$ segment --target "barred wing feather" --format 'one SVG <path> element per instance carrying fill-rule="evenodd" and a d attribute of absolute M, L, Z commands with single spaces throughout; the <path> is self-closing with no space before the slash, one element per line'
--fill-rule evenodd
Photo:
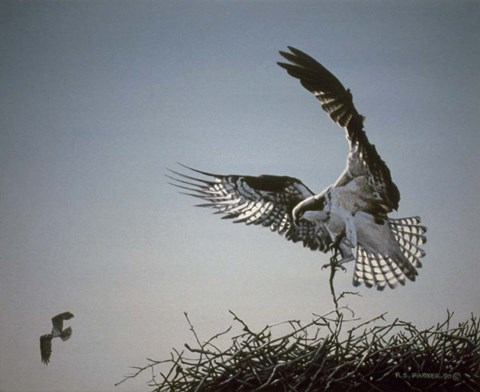
<path fill-rule="evenodd" d="M 288 61 L 277 63 L 318 99 L 323 109 L 335 123 L 344 129 L 349 145 L 347 166 L 335 183 L 321 193 L 316 195 L 298 179 L 292 177 L 267 175 L 255 176 L 211 174 L 182 165 L 185 169 L 190 170 L 188 174 L 172 171 L 170 177 L 174 185 L 182 189 L 183 193 L 203 200 L 199 206 L 213 208 L 225 218 L 237 223 L 267 227 L 294 242 L 302 242 L 305 247 L 326 252 L 333 249 L 342 253 L 342 263 L 353 259 L 353 248 L 357 247 L 353 284 L 357 286 L 361 284 L 381 290 L 388 286 L 394 288 L 398 283 L 405 284 L 406 279 L 415 280 L 421 259 L 426 254 L 420 247 L 426 240 L 426 228 L 420 225 L 420 218 L 389 219 L 388 214 L 399 207 L 400 193 L 391 176 L 389 168 L 369 141 L 364 129 L 364 118 L 355 108 L 352 95 L 333 74 L 317 61 L 305 53 L 292 47 L 288 47 L 289 51 L 280 51 L 280 55 Z"/>
<path fill-rule="evenodd" d="M 385 212 L 390 212 L 394 209 L 398 209 L 400 194 L 391 177 L 390 171 L 378 153 L 374 145 L 370 143 L 363 129 L 364 117 L 358 113 L 353 103 L 353 98 L 350 90 L 345 88 L 337 78 L 321 64 L 305 53 L 292 47 L 288 47 L 290 52 L 280 51 L 280 54 L 291 63 L 278 62 L 278 65 L 285 69 L 292 76 L 300 80 L 301 84 L 319 100 L 323 109 L 333 121 L 346 130 L 351 149 L 363 164 L 359 171 L 351 167 L 350 174 L 354 175 L 367 173 L 371 182 L 383 199 L 383 204 L 386 208 Z"/>
<path fill-rule="evenodd" d="M 353 130 L 357 127 L 362 127 L 363 117 L 357 111 L 353 103 L 353 98 L 350 90 L 346 89 L 338 79 L 322 65 L 305 53 L 292 47 L 288 47 L 292 53 L 280 51 L 280 54 L 291 63 L 277 62 L 278 65 L 287 70 L 288 74 L 300 80 L 301 84 L 309 91 L 313 93 L 320 102 L 323 108 L 335 123 L 344 128 Z"/>
<path fill-rule="evenodd" d="M 223 219 L 232 219 L 234 223 L 240 223 L 260 225 L 285 236 L 286 239 L 295 242 L 303 242 L 304 246 L 314 250 L 326 251 L 329 244 L 323 239 L 317 235 L 314 223 L 303 221 L 295 225 L 292 218 L 292 211 L 295 206 L 306 198 L 312 196 L 313 192 L 298 179 L 286 176 L 263 175 L 259 176 L 225 175 L 214 174 L 198 170 L 182 165 L 185 168 L 207 178 L 199 178 L 171 170 L 172 175 L 167 176 L 175 181 L 171 184 L 187 191 L 182 193 L 199 198 L 206 202 L 196 206 L 215 208 L 219 214 L 223 214 Z"/>

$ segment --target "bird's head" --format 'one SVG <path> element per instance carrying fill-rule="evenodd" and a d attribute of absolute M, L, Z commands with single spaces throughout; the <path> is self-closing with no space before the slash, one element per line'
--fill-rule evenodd
<path fill-rule="evenodd" d="M 294 224 L 298 226 L 301 220 L 304 219 L 311 221 L 325 221 L 328 217 L 328 212 L 327 210 L 328 206 L 326 198 L 323 194 L 321 195 L 316 195 L 308 198 L 296 205 L 292 212 L 292 216 Z"/>

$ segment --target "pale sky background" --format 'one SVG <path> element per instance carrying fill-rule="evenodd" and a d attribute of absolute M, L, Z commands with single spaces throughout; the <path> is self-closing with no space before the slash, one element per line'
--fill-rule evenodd
<path fill-rule="evenodd" d="M 288 44 L 308 52 L 332 71 L 353 93 L 357 110 L 367 116 L 366 132 L 390 168 L 403 197 L 396 217 L 420 215 L 428 229 L 427 255 L 417 281 L 383 293 L 360 287 L 361 296 L 346 301 L 363 319 L 388 311 L 390 319 L 399 318 L 427 327 L 445 319 L 447 309 L 455 312 L 457 321 L 480 312 L 479 108 L 480 104 L 480 1 L 199 1 L 0 1 L 0 391 L 148 391 L 148 374 L 116 387 L 112 385 L 129 372 L 128 367 L 146 364 L 145 358 L 168 359 L 170 350 L 193 340 L 182 312 L 187 311 L 201 338 L 206 339 L 232 324 L 230 308 L 254 328 L 293 318 L 309 321 L 312 314 L 332 310 L 327 273 L 319 268 L 329 260 L 327 255 L 306 250 L 263 228 L 234 225 L 207 210 L 191 207 L 197 201 L 177 193 L 163 174 L 180 162 L 208 171 L 229 174 L 277 174 L 298 177 L 317 193 L 333 182 L 344 168 L 347 148 L 342 131 L 324 114 L 315 98 L 275 63 Z M 67 310 L 74 312 L 72 339 L 65 343 L 55 340 L 50 366 L 41 364 L 38 339 L 51 328 L 50 317 Z M 337 278 L 337 290 L 352 290 L 353 262 Z"/>

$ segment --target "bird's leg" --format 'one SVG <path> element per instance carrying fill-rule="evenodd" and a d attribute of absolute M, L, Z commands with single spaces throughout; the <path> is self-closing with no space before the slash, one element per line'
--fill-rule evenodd
<path fill-rule="evenodd" d="M 342 265 L 355 259 L 352 251 L 352 247 L 349 240 L 347 238 L 343 238 L 338 245 L 339 246 L 334 246 L 334 252 L 330 259 L 330 262 L 322 266 L 322 270 L 329 267 L 336 269 L 340 269 L 346 272 L 346 268 Z M 339 261 L 338 256 L 339 250 L 342 257 Z"/>
<path fill-rule="evenodd" d="M 325 264 L 321 267 L 322 270 L 328 268 L 332 268 L 336 270 L 338 268 L 342 269 L 345 273 L 346 271 L 345 267 L 343 267 L 338 259 L 338 249 L 336 248 L 334 248 L 334 252 L 332 256 L 330 258 L 330 262 Z"/>
<path fill-rule="evenodd" d="M 351 261 L 351 259 L 347 259 L 343 258 L 339 260 L 338 259 L 338 254 L 336 249 L 334 253 L 330 258 L 330 262 L 325 264 L 321 267 L 323 269 L 321 270 L 328 268 L 340 269 L 345 272 L 346 272 L 346 268 L 342 265 L 345 263 Z"/>

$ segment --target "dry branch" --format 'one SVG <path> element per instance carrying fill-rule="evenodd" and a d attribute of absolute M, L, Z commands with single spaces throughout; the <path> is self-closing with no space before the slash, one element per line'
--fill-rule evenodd
<path fill-rule="evenodd" d="M 187 351 L 172 351 L 170 360 L 162 361 L 149 360 L 145 367 L 135 367 L 136 372 L 124 378 L 117 385 L 148 370 L 152 370 L 152 377 L 148 385 L 154 388 L 151 392 L 218 391 L 311 391 L 406 391 L 410 390 L 433 391 L 449 391 L 460 386 L 466 391 L 476 391 L 480 385 L 480 321 L 474 315 L 454 328 L 450 327 L 453 314 L 448 312 L 446 321 L 424 330 L 419 330 L 410 323 L 398 320 L 388 323 L 382 315 L 347 329 L 346 323 L 356 319 L 345 317 L 346 308 L 338 308 L 324 315 L 315 315 L 312 321 L 304 325 L 299 320 L 290 320 L 283 323 L 267 326 L 258 332 L 252 331 L 245 322 L 232 312 L 234 321 L 243 332 L 232 337 L 230 346 L 222 351 L 217 340 L 224 339 L 231 329 L 219 333 L 202 343 L 187 315 L 187 321 L 196 341 L 197 347 L 185 346 Z M 279 325 L 291 327 L 291 332 L 277 337 L 275 333 Z"/>

